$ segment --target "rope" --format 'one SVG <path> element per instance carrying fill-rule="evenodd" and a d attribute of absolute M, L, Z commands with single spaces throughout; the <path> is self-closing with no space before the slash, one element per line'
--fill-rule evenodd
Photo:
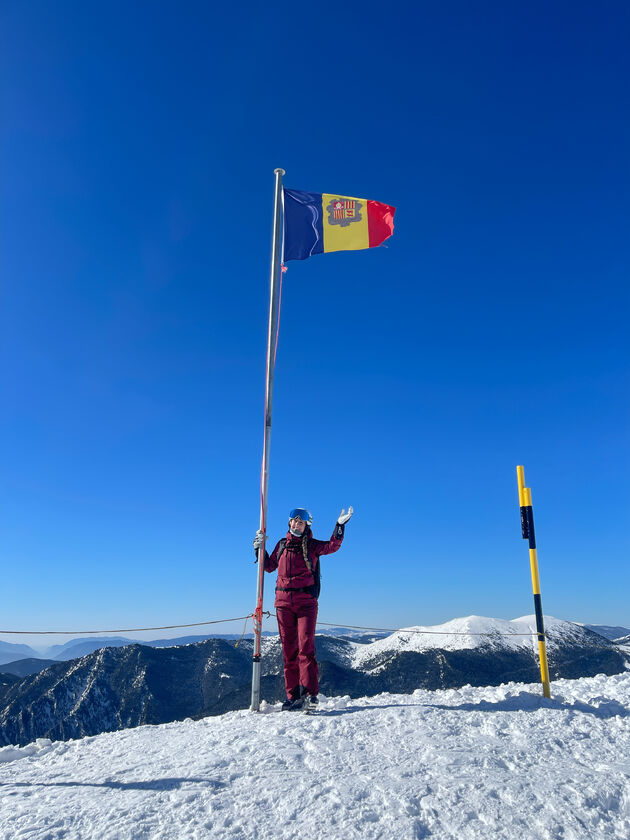
<path fill-rule="evenodd" d="M 221 623 L 244 620 L 246 629 L 247 620 L 256 615 L 252 614 L 233 618 L 176 625 L 155 626 L 151 627 L 77 631 L 45 630 L 32 631 L 24 630 L 17 631 L 0 629 L 0 634 L 13 635 L 93 635 L 111 633 L 125 633 L 185 628 L 211 625 Z M 316 625 L 323 626 L 336 627 L 393 633 L 400 632 L 423 634 L 450 635 L 505 636 L 537 636 L 539 633 L 510 633 L 506 634 L 488 633 L 475 633 L 439 631 L 424 631 L 412 629 L 402 629 L 382 628 L 323 622 L 318 621 Z M 270 611 L 266 611 L 262 614 L 271 617 Z M 245 633 L 245 628 L 239 640 L 241 641 Z"/>
<path fill-rule="evenodd" d="M 103 630 L 90 630 L 76 631 L 44 630 L 30 631 L 22 630 L 18 631 L 12 630 L 0 630 L 0 634 L 23 635 L 89 635 L 111 633 L 125 633 L 160 630 L 175 629 L 211 625 L 228 622 L 246 620 L 250 617 L 253 617 L 253 613 L 246 616 L 241 616 L 233 618 L 192 623 L 187 624 L 134 628 L 113 629 Z M 264 613 L 269 616 L 271 613 Z"/>
<path fill-rule="evenodd" d="M 392 633 L 399 632 L 422 634 L 447 635 L 484 636 L 489 636 L 493 637 L 500 636 L 529 636 L 548 635 L 546 634 L 538 634 L 537 632 L 525 633 L 472 633 L 460 631 L 436 631 L 409 629 L 400 628 L 396 629 L 359 626 L 346 624 L 339 624 L 320 622 L 318 620 L 317 625 L 353 629 L 367 630 Z"/>
<path fill-rule="evenodd" d="M 625 646 L 619 644 L 612 640 L 609 640 L 609 645 L 597 644 L 593 642 L 582 641 L 571 639 L 570 642 L 571 645 L 582 646 L 591 648 L 604 649 L 610 651 L 617 649 L 620 650 Z M 555 638 L 559 641 L 566 641 L 559 633 Z M 544 634 L 549 640 L 554 638 L 553 633 L 552 635 Z"/>
<path fill-rule="evenodd" d="M 247 622 L 250 616 L 245 617 L 245 621 L 242 633 L 238 640 L 237 640 L 235 644 L 235 648 L 239 648 L 238 647 L 244 636 L 246 631 L 247 626 Z"/>
<path fill-rule="evenodd" d="M 280 317 L 282 298 L 283 277 L 288 268 L 283 263 L 281 266 L 278 302 L 277 327 L 274 344 L 273 355 L 273 366 L 275 367 L 279 337 Z M 261 528 L 266 537 L 266 511 L 264 487 L 264 473 L 265 453 L 263 450 L 263 457 L 261 465 L 261 483 L 260 487 L 261 505 L 261 519 L 262 521 Z M 265 409 L 265 428 L 266 424 L 268 411 L 268 399 L 269 371 L 267 371 L 266 382 Z"/>
<path fill-rule="evenodd" d="M 252 613 L 247 615 L 232 618 L 176 625 L 170 625 L 146 627 L 98 630 L 67 631 L 55 630 L 0 630 L 0 635 L 68 635 L 72 636 L 95 635 L 111 633 L 126 633 L 187 628 L 191 627 L 206 626 L 244 620 L 245 624 L 241 635 L 236 644 L 237 647 L 245 635 L 248 618 L 254 618 L 256 614 Z M 512 636 L 519 637 L 535 637 L 542 635 L 537 632 L 525 633 L 470 633 L 462 631 L 437 631 L 396 628 L 397 629 L 323 622 L 317 621 L 317 626 L 322 626 L 392 633 L 399 632 L 417 634 L 504 637 Z M 599 645 L 593 642 L 582 641 L 571 639 L 570 644 L 593 648 L 600 648 L 610 651 L 622 646 L 610 641 L 609 645 Z M 548 640 L 554 639 L 554 632 L 542 634 Z M 266 611 L 261 614 L 271 618 L 272 612 Z M 555 635 L 556 640 L 564 641 L 563 636 Z"/>
<path fill-rule="evenodd" d="M 277 352 L 279 336 L 280 318 L 282 298 L 283 278 L 287 268 L 283 263 L 281 266 L 280 279 L 279 290 L 278 305 L 277 324 L 277 328 L 275 340 L 274 355 L 274 367 L 275 367 Z"/>
<path fill-rule="evenodd" d="M 560 641 L 568 641 L 561 634 L 547 633 L 539 634 L 537 631 L 529 633 L 471 633 L 460 631 L 437 631 L 421 630 L 398 628 L 400 629 L 369 627 L 335 623 L 318 622 L 316 624 L 320 626 L 339 627 L 342 629 L 357 629 L 393 633 L 398 632 L 420 634 L 445 635 L 452 635 L 502 637 L 514 636 L 517 637 L 537 637 L 542 634 L 547 641 L 555 640 Z M 593 642 L 570 639 L 569 641 L 571 645 L 602 649 L 610 651 L 623 647 L 611 640 L 608 645 L 604 645 Z"/>

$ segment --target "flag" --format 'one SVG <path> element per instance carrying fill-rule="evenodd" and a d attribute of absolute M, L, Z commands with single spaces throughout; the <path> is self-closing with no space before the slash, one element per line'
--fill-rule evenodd
<path fill-rule="evenodd" d="M 284 189 L 284 261 L 305 259 L 314 254 L 345 250 L 357 250 L 378 246 L 393 234 L 393 219 L 396 208 L 376 201 L 333 194 L 320 194 Z"/>

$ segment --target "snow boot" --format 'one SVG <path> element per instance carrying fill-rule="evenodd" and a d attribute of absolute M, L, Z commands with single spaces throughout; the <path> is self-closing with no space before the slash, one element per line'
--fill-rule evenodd
<path fill-rule="evenodd" d="M 300 685 L 298 690 L 299 694 L 298 698 L 294 702 L 291 707 L 291 711 L 308 710 L 313 702 L 313 696 L 315 706 L 318 701 L 316 695 L 309 695 L 308 689 L 304 686 Z"/>
<path fill-rule="evenodd" d="M 281 708 L 284 711 L 288 711 L 293 710 L 295 703 L 301 700 L 301 694 L 300 687 L 290 690 L 287 700 L 284 701 Z"/>

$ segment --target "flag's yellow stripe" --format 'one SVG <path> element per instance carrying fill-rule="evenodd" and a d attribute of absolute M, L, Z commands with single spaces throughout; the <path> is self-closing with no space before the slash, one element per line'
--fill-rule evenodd
<path fill-rule="evenodd" d="M 331 194 L 322 194 L 322 217 L 324 252 L 365 249 L 369 247 L 369 235 L 367 209 L 367 200 Z M 342 202 L 351 201 L 355 202 L 355 211 L 360 217 L 359 221 L 355 220 L 346 225 L 331 223 L 331 212 L 328 207 L 337 199 Z"/>

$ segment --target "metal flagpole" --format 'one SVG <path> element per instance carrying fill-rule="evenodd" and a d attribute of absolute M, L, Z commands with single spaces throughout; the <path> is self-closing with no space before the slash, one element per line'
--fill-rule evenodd
<path fill-rule="evenodd" d="M 264 440 L 261 478 L 260 528 L 263 533 L 263 541 L 258 553 L 258 575 L 256 608 L 254 614 L 254 646 L 252 680 L 251 703 L 250 710 L 259 712 L 260 700 L 261 649 L 263 610 L 265 544 L 266 540 L 267 500 L 269 473 L 269 461 L 271 429 L 273 382 L 275 359 L 274 339 L 277 333 L 279 293 L 281 228 L 282 216 L 282 177 L 286 172 L 278 167 L 274 171 L 275 177 L 274 215 L 271 260 L 269 320 L 268 331 Z"/>

